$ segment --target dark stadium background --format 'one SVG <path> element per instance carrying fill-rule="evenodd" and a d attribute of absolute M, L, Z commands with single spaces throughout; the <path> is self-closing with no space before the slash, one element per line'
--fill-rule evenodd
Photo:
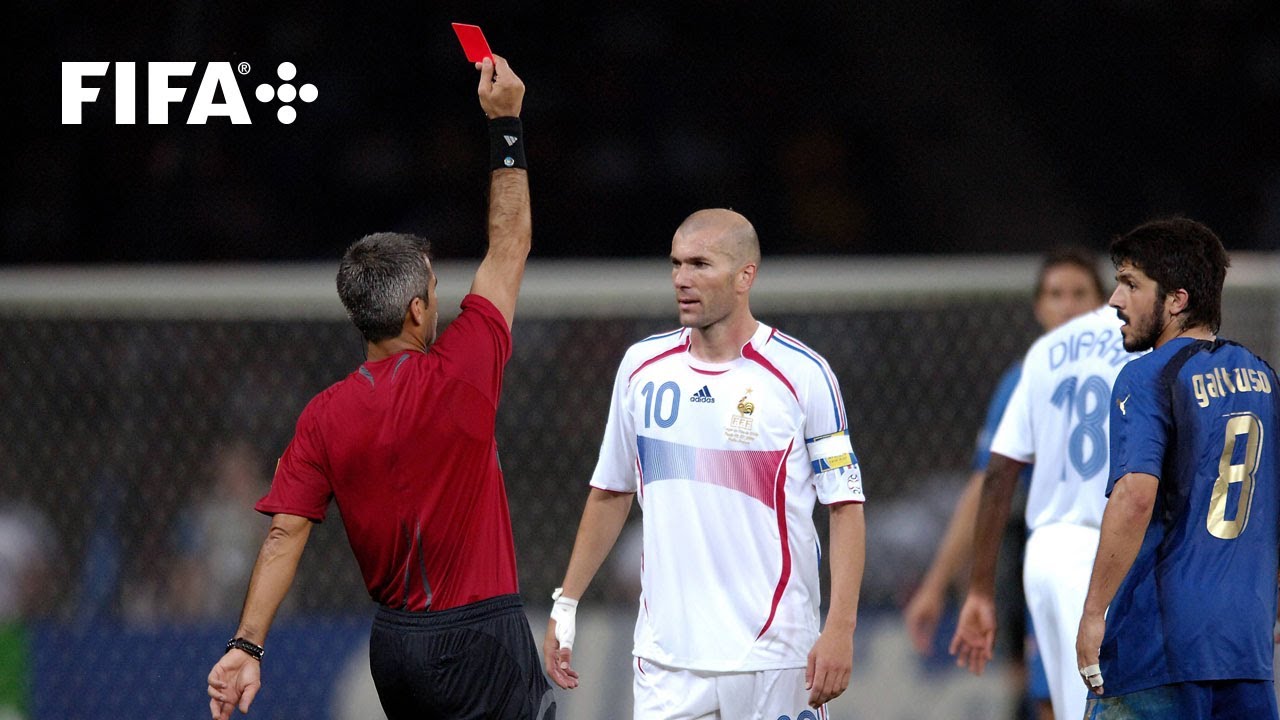
<path fill-rule="evenodd" d="M 1218 228 L 1230 249 L 1276 249 L 1280 239 L 1280 6 L 1270 0 L 1054 2 L 682 3 L 651 9 L 612 3 L 259 3 L 255 2 L 87 3 L 21 2 L 7 12 L 7 130 L 2 263 L 333 259 L 347 243 L 367 231 L 407 228 L 431 235 L 441 257 L 476 255 L 480 240 L 485 140 L 474 94 L 475 73 L 463 60 L 449 22 L 477 23 L 529 84 L 525 113 L 533 184 L 537 256 L 634 256 L 663 252 L 673 226 L 693 208 L 734 206 L 756 222 L 770 254 L 877 254 L 1028 251 L 1066 240 L 1096 244 L 1153 214 L 1183 211 Z M 191 60 L 199 64 L 167 126 L 113 124 L 112 78 L 92 80 L 105 88 L 79 127 L 59 124 L 59 62 L 69 60 L 136 61 L 142 103 L 147 60 Z M 241 84 L 255 125 L 182 125 L 205 62 L 250 62 L 254 70 Z M 288 127 L 260 110 L 251 89 L 284 60 L 320 93 Z"/>

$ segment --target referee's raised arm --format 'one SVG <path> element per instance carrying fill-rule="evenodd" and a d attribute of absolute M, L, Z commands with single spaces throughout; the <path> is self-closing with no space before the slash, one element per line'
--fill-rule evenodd
<path fill-rule="evenodd" d="M 501 56 L 494 55 L 492 61 L 487 58 L 476 65 L 480 73 L 478 92 L 481 106 L 489 120 L 490 154 L 491 169 L 487 232 L 488 248 L 474 278 L 471 291 L 491 301 L 501 313 L 510 327 L 513 321 L 517 298 L 531 244 L 531 222 L 529 192 L 522 126 L 519 117 L 525 90 L 524 84 Z"/>

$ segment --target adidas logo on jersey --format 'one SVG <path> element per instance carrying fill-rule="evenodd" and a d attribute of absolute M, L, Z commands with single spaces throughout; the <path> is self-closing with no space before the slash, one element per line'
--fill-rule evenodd
<path fill-rule="evenodd" d="M 716 403 L 710 392 L 708 386 L 704 386 L 689 398 L 690 402 L 701 403 Z"/>

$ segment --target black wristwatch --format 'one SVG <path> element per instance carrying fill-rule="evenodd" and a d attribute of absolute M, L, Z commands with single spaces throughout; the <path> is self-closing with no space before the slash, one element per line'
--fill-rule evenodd
<path fill-rule="evenodd" d="M 226 645 L 224 652 L 228 652 L 233 649 L 240 649 L 255 659 L 261 661 L 265 652 L 264 648 L 247 640 L 242 637 L 236 637 L 229 641 Z"/>

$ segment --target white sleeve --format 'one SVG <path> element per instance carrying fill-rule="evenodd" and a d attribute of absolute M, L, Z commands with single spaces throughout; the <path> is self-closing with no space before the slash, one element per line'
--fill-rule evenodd
<path fill-rule="evenodd" d="M 628 359 L 624 358 L 615 378 L 608 417 L 596 467 L 589 484 L 593 487 L 616 492 L 636 492 L 638 488 L 638 472 L 636 468 L 637 448 L 629 389 L 629 380 L 632 370 Z"/>
<path fill-rule="evenodd" d="M 838 382 L 823 359 L 822 371 L 809 373 L 800 399 L 805 413 L 805 446 L 819 501 L 824 504 L 865 501 L 860 467 L 852 446 L 843 402 Z"/>
<path fill-rule="evenodd" d="M 1031 396 L 1029 376 L 1034 373 L 1028 356 L 1028 361 L 1024 361 L 1023 369 L 1017 384 L 1005 408 L 990 446 L 990 451 L 1023 463 L 1033 463 L 1035 455 L 1034 431 L 1032 425 Z"/>

